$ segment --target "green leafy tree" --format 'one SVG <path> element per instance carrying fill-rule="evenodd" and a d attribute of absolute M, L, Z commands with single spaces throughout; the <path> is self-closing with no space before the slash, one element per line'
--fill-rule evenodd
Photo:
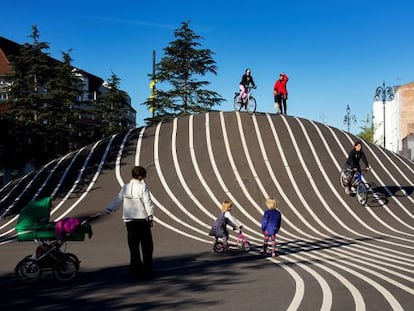
<path fill-rule="evenodd" d="M 225 100 L 216 92 L 206 89 L 210 82 L 205 80 L 200 79 L 208 74 L 212 74 L 217 75 L 217 68 L 216 63 L 212 57 L 214 53 L 210 50 L 201 48 L 200 42 L 203 38 L 195 33 L 189 26 L 189 22 L 183 22 L 180 28 L 175 31 L 174 35 L 176 39 L 170 43 L 164 50 L 164 56 L 156 66 L 155 77 L 161 86 L 153 96 L 147 100 L 144 104 L 155 109 L 153 117 L 146 119 L 147 123 L 170 119 L 185 114 L 190 114 L 209 111 L 216 105 L 221 105 L 219 104 Z"/>
<path fill-rule="evenodd" d="M 367 114 L 366 119 L 361 121 L 363 124 L 360 128 L 361 130 L 359 134 L 357 134 L 357 136 L 366 141 L 374 143 L 374 136 L 375 126 L 373 121 L 373 117 L 372 119 L 369 114 Z"/>

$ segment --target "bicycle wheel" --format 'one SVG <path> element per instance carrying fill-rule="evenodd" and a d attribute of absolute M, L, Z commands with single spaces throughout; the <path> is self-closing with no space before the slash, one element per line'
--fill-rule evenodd
<path fill-rule="evenodd" d="M 224 246 L 223 242 L 219 241 L 217 241 L 214 243 L 213 250 L 217 253 L 222 253 L 224 250 Z"/>
<path fill-rule="evenodd" d="M 249 114 L 251 114 L 255 113 L 256 109 L 256 101 L 254 97 L 252 96 L 250 96 L 247 104 L 247 108 L 246 108 Z"/>
<path fill-rule="evenodd" d="M 234 110 L 236 111 L 240 111 L 242 107 L 242 103 L 240 102 L 239 101 L 239 95 L 236 93 L 234 97 Z"/>
<path fill-rule="evenodd" d="M 75 255 L 74 254 L 66 253 L 62 253 L 57 260 L 56 265 L 53 271 L 55 278 L 60 281 L 69 281 L 73 279 L 77 274 L 79 270 L 79 261 Z"/>
<path fill-rule="evenodd" d="M 15 270 L 15 275 L 18 280 L 23 283 L 31 283 L 35 282 L 40 278 L 41 274 L 41 269 L 37 261 L 37 260 L 32 259 L 27 257 L 23 259 L 16 265 Z"/>
<path fill-rule="evenodd" d="M 349 180 L 352 178 L 351 173 L 347 170 L 343 169 L 341 170 L 340 179 L 340 183 L 343 188 L 345 188 L 348 184 Z"/>
<path fill-rule="evenodd" d="M 367 193 L 367 189 L 365 185 L 362 182 L 358 184 L 356 191 L 356 196 L 359 204 L 363 206 L 367 203 L 368 194 Z"/>

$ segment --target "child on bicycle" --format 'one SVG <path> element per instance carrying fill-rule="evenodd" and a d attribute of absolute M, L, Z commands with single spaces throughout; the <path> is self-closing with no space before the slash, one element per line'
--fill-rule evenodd
<path fill-rule="evenodd" d="M 354 144 L 353 148 L 350 152 L 346 161 L 345 168 L 345 170 L 349 172 L 349 174 L 347 174 L 348 178 L 346 182 L 347 184 L 345 188 L 345 192 L 346 194 L 350 194 L 351 192 L 351 188 L 350 190 L 352 180 L 356 172 L 362 173 L 361 172 L 360 161 L 361 159 L 364 163 L 367 170 L 371 169 L 370 168 L 369 164 L 365 155 L 365 154 L 362 149 L 362 144 L 361 140 L 356 140 Z"/>
<path fill-rule="evenodd" d="M 243 103 L 243 99 L 247 96 L 248 88 L 250 85 L 250 84 L 254 87 L 252 88 L 256 88 L 253 78 L 251 74 L 251 71 L 248 67 L 245 71 L 244 75 L 243 75 L 239 86 L 240 88 L 240 92 L 238 100 L 241 103 Z"/>
<path fill-rule="evenodd" d="M 229 248 L 228 247 L 228 243 L 229 233 L 227 229 L 227 225 L 231 226 L 235 231 L 238 227 L 241 230 L 242 226 L 236 218 L 231 215 L 231 211 L 234 205 L 229 201 L 222 201 L 221 212 L 217 218 L 214 222 L 211 228 L 209 235 L 215 237 L 216 241 L 220 238 L 223 240 L 224 251 L 227 252 Z"/>
<path fill-rule="evenodd" d="M 275 246 L 275 237 L 279 230 L 281 225 L 281 212 L 277 208 L 277 202 L 274 198 L 270 197 L 270 198 L 266 199 L 265 203 L 267 207 L 267 209 L 264 213 L 261 224 L 261 229 L 264 236 L 263 253 L 266 254 L 268 244 L 270 239 L 271 247 L 271 253 L 272 257 L 276 257 Z"/>

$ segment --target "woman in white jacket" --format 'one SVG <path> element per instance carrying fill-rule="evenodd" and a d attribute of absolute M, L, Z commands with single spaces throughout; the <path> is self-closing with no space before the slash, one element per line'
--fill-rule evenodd
<path fill-rule="evenodd" d="M 127 231 L 128 244 L 130 252 L 130 265 L 131 273 L 136 276 L 150 276 L 152 272 L 153 241 L 151 230 L 153 223 L 154 206 L 151 199 L 150 192 L 144 180 L 146 177 L 146 168 L 139 166 L 135 166 L 132 170 L 132 177 L 131 181 L 123 186 L 117 196 L 104 211 L 108 214 L 118 209 L 123 202 L 123 219 L 126 225 Z M 142 250 L 142 261 L 141 258 L 140 250 Z"/>

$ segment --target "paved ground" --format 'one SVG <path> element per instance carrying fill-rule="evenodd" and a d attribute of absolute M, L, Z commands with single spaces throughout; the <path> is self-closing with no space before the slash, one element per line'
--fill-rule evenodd
<path fill-rule="evenodd" d="M 414 164 L 371 144 L 363 145 L 374 171 L 366 176 L 373 189 L 366 206 L 359 206 L 355 198 L 344 195 L 338 181 L 339 172 L 354 138 L 343 132 L 308 120 L 258 113 L 252 117 L 247 114 L 230 112 L 203 114 L 118 135 L 54 163 L 0 190 L 0 212 L 8 211 L 9 217 L 0 222 L 0 239 L 13 235 L 13 216 L 33 198 L 53 195 L 52 221 L 62 217 L 92 214 L 102 210 L 119 190 L 120 184 L 129 180 L 131 167 L 136 164 L 144 165 L 148 171 L 147 181 L 157 208 L 156 223 L 153 229 L 155 245 L 155 276 L 151 279 L 133 279 L 128 273 L 128 255 L 124 226 L 120 218 L 120 212 L 104 217 L 93 223 L 94 235 L 91 240 L 68 243 L 67 249 L 82 260 L 79 275 L 72 283 L 60 283 L 46 274 L 35 285 L 22 285 L 16 282 L 12 272 L 16 263 L 35 249 L 34 242 L 1 243 L 0 248 L 0 282 L 3 310 L 83 309 L 123 310 L 311 310 L 410 310 L 414 297 L 414 210 Z M 260 222 L 266 196 L 276 196 L 283 215 L 283 226 L 278 238 L 279 255 L 276 259 L 264 258 L 254 251 L 248 253 L 214 254 L 208 233 L 209 227 L 218 213 L 220 202 L 227 198 L 235 203 L 234 215 L 245 225 L 245 233 L 253 247 L 261 244 Z"/>

